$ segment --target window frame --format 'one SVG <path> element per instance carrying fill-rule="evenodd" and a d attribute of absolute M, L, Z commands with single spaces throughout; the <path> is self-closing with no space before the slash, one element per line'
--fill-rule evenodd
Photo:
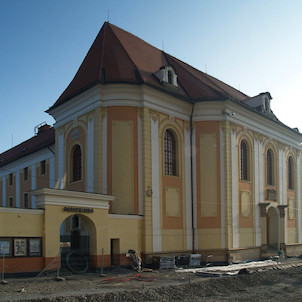
<path fill-rule="evenodd" d="M 177 141 L 175 133 L 172 129 L 169 128 L 165 130 L 164 135 L 164 175 L 169 176 L 177 176 Z"/>
<path fill-rule="evenodd" d="M 273 186 L 275 185 L 274 176 L 274 170 L 275 172 L 274 165 L 274 154 L 271 148 L 268 148 L 266 152 L 266 184 L 269 186 Z"/>
<path fill-rule="evenodd" d="M 41 162 L 40 160 L 40 175 L 45 175 L 46 173 L 46 160 L 42 160 Z"/>
<path fill-rule="evenodd" d="M 247 141 L 244 139 L 242 139 L 240 145 L 240 180 L 247 181 L 249 180 L 249 149 Z"/>
<path fill-rule="evenodd" d="M 289 156 L 288 159 L 287 167 L 287 171 L 288 175 L 287 176 L 288 186 L 287 186 L 289 190 L 294 190 L 295 187 L 294 182 L 294 169 L 292 156 Z"/>
<path fill-rule="evenodd" d="M 25 209 L 29 209 L 29 196 L 28 192 L 25 192 L 23 195 L 23 206 Z"/>
<path fill-rule="evenodd" d="M 167 82 L 172 85 L 173 85 L 173 72 L 170 70 L 168 70 L 167 73 Z"/>
<path fill-rule="evenodd" d="M 13 196 L 9 196 L 8 199 L 8 207 L 10 208 L 14 208 L 14 197 Z"/>
<path fill-rule="evenodd" d="M 79 144 L 75 144 L 72 149 L 71 156 L 71 182 L 77 182 L 82 180 L 82 149 L 80 145 Z"/>
<path fill-rule="evenodd" d="M 9 180 L 8 182 L 11 187 L 13 184 L 13 173 L 10 173 L 8 177 L 9 179 Z"/>
<path fill-rule="evenodd" d="M 28 167 L 24 167 L 26 168 L 23 168 L 23 181 L 28 181 L 29 177 L 29 171 Z"/>

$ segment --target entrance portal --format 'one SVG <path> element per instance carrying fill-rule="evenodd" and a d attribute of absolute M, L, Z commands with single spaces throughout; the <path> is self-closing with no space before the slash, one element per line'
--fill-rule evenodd
<path fill-rule="evenodd" d="M 267 244 L 269 249 L 278 250 L 279 250 L 280 246 L 280 217 L 279 213 L 277 209 L 273 207 L 270 207 L 267 212 Z"/>
<path fill-rule="evenodd" d="M 80 273 L 84 272 L 88 269 L 89 259 L 89 234 L 87 226 L 84 219 L 78 215 L 72 215 L 65 219 L 62 224 L 60 230 L 61 254 L 61 268 L 64 269 L 68 268 L 70 270 L 75 273 Z"/>

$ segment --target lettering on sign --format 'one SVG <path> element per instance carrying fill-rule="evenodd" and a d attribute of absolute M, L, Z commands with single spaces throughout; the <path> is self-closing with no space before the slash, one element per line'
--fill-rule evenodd
<path fill-rule="evenodd" d="M 88 208 L 72 207 L 66 207 L 68 206 L 64 207 L 64 211 L 69 212 L 84 213 L 93 213 L 94 211 L 94 209 L 92 208 Z"/>

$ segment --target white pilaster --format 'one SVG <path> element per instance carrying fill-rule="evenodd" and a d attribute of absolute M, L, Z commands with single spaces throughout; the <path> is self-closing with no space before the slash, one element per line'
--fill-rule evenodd
<path fill-rule="evenodd" d="M 287 177 L 286 162 L 286 158 L 285 151 L 283 148 L 279 148 L 278 155 L 279 158 L 278 162 L 278 166 L 276 170 L 279 171 L 278 191 L 279 193 L 279 204 L 282 205 L 286 205 L 287 203 Z M 287 211 L 285 211 L 284 224 L 284 231 L 285 229 L 284 240 L 287 245 L 288 240 L 287 223 Z"/>
<path fill-rule="evenodd" d="M 255 202 L 254 207 L 254 214 L 255 236 L 255 240 L 256 246 L 261 246 L 261 239 L 260 210 L 259 203 L 264 200 L 262 199 L 261 198 L 261 193 L 263 190 L 263 175 L 262 156 L 263 158 L 262 149 L 262 144 L 259 140 L 255 139 L 254 140 L 254 194 L 254 198 Z"/>
<path fill-rule="evenodd" d="M 231 143 L 232 165 L 232 218 L 233 240 L 233 248 L 239 248 L 239 242 L 238 223 L 238 169 L 237 171 L 238 166 L 237 162 L 238 158 L 237 156 L 236 135 L 236 131 L 231 131 Z"/>
<path fill-rule="evenodd" d="M 64 133 L 60 134 L 59 133 L 58 142 L 58 189 L 63 189 L 64 187 Z"/>
<path fill-rule="evenodd" d="M 152 189 L 153 193 L 152 198 L 152 219 L 153 241 L 153 252 L 160 252 L 162 248 L 160 222 L 161 213 L 160 208 L 160 196 L 159 173 L 159 141 L 158 124 L 158 120 L 151 119 L 151 150 L 152 156 L 151 154 L 152 162 Z"/>
<path fill-rule="evenodd" d="M 36 171 L 36 164 L 33 164 L 31 167 L 31 190 L 35 190 L 36 188 L 36 182 L 37 178 Z M 36 196 L 32 196 L 32 208 L 36 208 Z"/>
<path fill-rule="evenodd" d="M 194 249 L 198 249 L 198 242 L 197 223 L 197 171 L 196 152 L 196 131 L 197 130 L 193 129 L 192 138 L 192 148 L 193 172 L 193 218 L 194 224 L 193 226 L 195 231 L 194 234 Z"/>
<path fill-rule="evenodd" d="M 191 160 L 190 139 L 190 131 L 184 130 L 184 143 L 185 165 L 185 197 L 186 219 L 186 234 L 187 250 L 192 250 L 192 204 L 191 183 Z"/>
<path fill-rule="evenodd" d="M 138 133 L 138 211 L 139 215 L 143 215 L 144 210 L 143 205 L 143 183 L 142 174 L 143 176 L 142 169 L 142 122 L 141 117 L 139 111 L 137 115 Z"/>
<path fill-rule="evenodd" d="M 52 156 L 49 160 L 49 187 L 51 188 L 55 188 L 55 158 L 53 157 Z"/>
<path fill-rule="evenodd" d="M 95 119 L 91 118 L 88 120 L 87 133 L 87 185 L 86 190 L 89 194 L 90 193 L 94 192 L 94 120 Z"/>
<path fill-rule="evenodd" d="M 285 150 L 279 149 L 279 159 L 278 163 L 279 179 L 279 184 L 278 182 L 279 190 L 279 199 L 280 197 L 279 204 L 282 205 L 286 205 L 287 203 L 287 178 L 286 159 Z"/>
<path fill-rule="evenodd" d="M 2 204 L 4 208 L 6 205 L 6 176 L 3 176 L 2 179 Z"/>
<path fill-rule="evenodd" d="M 220 128 L 220 182 L 221 194 L 220 198 L 221 208 L 221 248 L 225 248 L 226 247 L 225 220 L 226 213 L 225 194 L 225 175 L 224 154 L 225 151 L 224 146 L 224 139 L 225 139 L 224 135 L 224 131 Z"/>
<path fill-rule="evenodd" d="M 301 174 L 300 162 L 301 158 L 299 153 L 298 152 L 297 159 L 297 174 L 296 176 L 297 180 L 297 184 L 296 188 L 297 192 L 297 220 L 298 225 L 297 229 L 298 235 L 298 243 L 302 243 L 302 239 L 301 222 L 301 214 L 302 216 L 301 209 L 301 185 L 300 180 L 301 182 L 300 172 Z"/>
<path fill-rule="evenodd" d="M 288 204 L 287 197 L 287 190 L 288 184 L 287 173 L 287 169 L 286 158 L 285 149 L 283 152 L 283 157 L 282 161 L 283 167 L 282 172 L 283 170 L 283 183 L 282 181 L 283 189 L 283 204 L 286 205 Z"/>
<path fill-rule="evenodd" d="M 16 171 L 16 207 L 19 208 L 20 208 L 20 175 L 19 171 L 20 170 Z"/>
<path fill-rule="evenodd" d="M 279 200 L 279 204 L 282 205 L 284 204 L 283 195 L 283 166 L 282 162 L 283 160 L 282 151 L 283 150 L 279 149 L 278 160 L 278 168 L 276 167 L 277 168 L 276 171 L 278 171 L 278 177 L 279 175 L 278 184 L 278 190 Z"/>
<path fill-rule="evenodd" d="M 102 125 L 102 192 L 103 194 L 107 194 L 107 112 L 103 118 Z"/>

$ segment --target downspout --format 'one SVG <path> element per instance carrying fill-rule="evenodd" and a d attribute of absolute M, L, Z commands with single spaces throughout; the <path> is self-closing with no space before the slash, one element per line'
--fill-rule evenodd
<path fill-rule="evenodd" d="M 191 175 L 191 206 L 192 224 L 192 253 L 194 253 L 195 249 L 195 231 L 194 224 L 195 226 L 194 215 L 194 196 L 193 191 L 194 193 L 193 178 L 193 126 L 192 117 L 193 119 L 194 105 L 195 105 L 193 102 L 192 107 L 192 109 L 190 117 L 190 157 Z"/>

